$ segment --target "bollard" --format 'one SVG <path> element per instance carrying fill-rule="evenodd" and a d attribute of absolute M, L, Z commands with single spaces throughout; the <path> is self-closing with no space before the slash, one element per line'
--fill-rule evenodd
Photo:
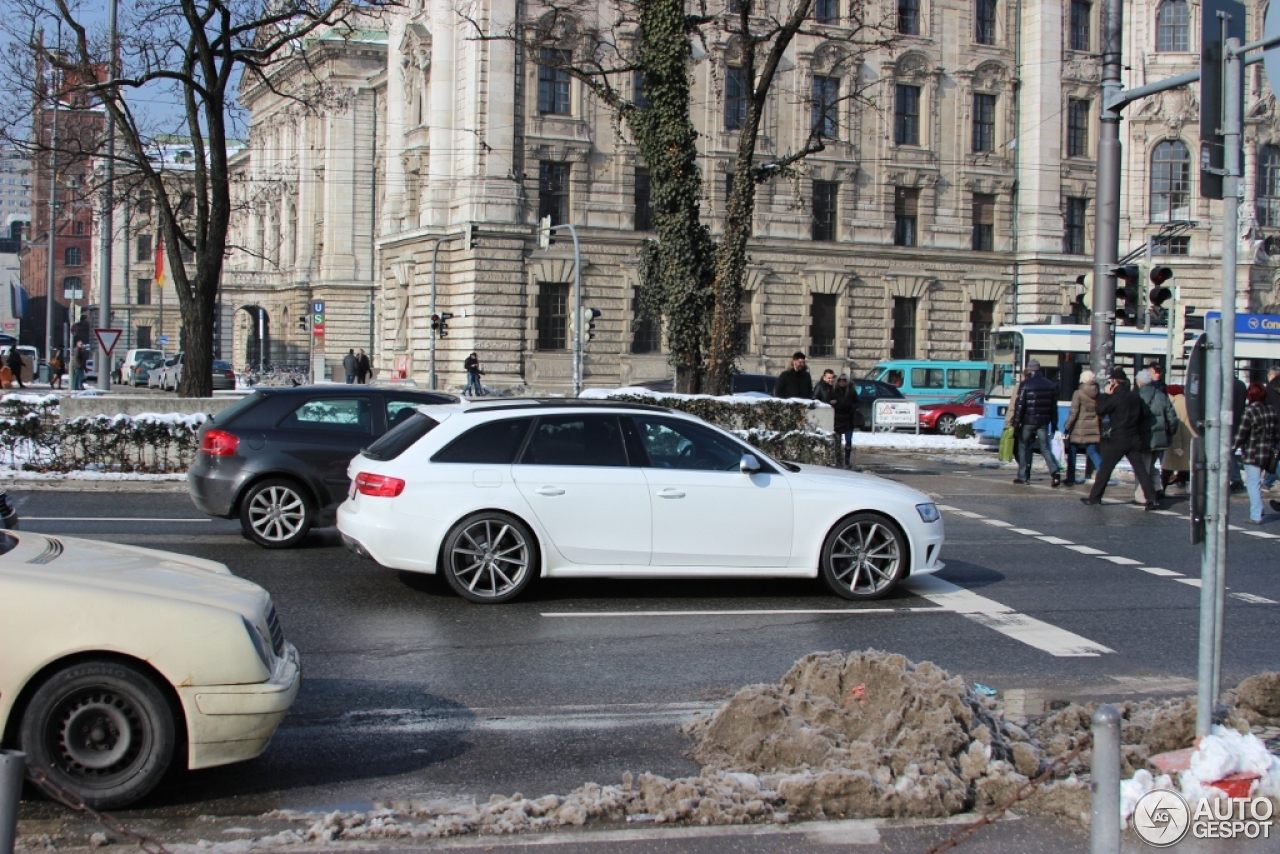
<path fill-rule="evenodd" d="M 1120 713 L 1113 707 L 1105 704 L 1098 707 L 1092 718 L 1092 766 L 1091 770 L 1092 788 L 1091 815 L 1091 854 L 1119 854 L 1121 847 L 1120 782 Z"/>
<path fill-rule="evenodd" d="M 18 809 L 24 776 L 25 754 L 17 751 L 0 750 L 0 854 L 12 854 L 16 837 Z"/>

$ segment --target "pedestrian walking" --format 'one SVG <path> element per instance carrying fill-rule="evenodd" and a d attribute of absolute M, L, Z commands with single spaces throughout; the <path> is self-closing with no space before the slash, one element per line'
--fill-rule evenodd
<path fill-rule="evenodd" d="M 1280 419 L 1280 365 L 1273 365 L 1269 371 L 1266 389 L 1267 393 L 1267 403 Z M 1263 489 L 1273 489 L 1280 478 L 1280 473 L 1273 471 L 1264 473 Z"/>
<path fill-rule="evenodd" d="M 364 349 L 360 349 L 357 355 L 357 380 L 360 384 L 364 384 L 368 382 L 372 374 L 371 362 Z"/>
<path fill-rule="evenodd" d="M 853 435 L 856 425 L 856 415 L 860 401 L 856 389 L 849 381 L 847 375 L 841 375 L 836 381 L 830 401 L 834 411 L 834 431 L 840 439 L 842 445 L 844 466 L 848 469 L 851 465 L 853 446 Z"/>
<path fill-rule="evenodd" d="M 21 353 L 16 344 L 11 347 L 6 359 L 6 364 L 10 369 L 14 380 L 20 389 L 25 389 L 22 375 L 25 364 Z"/>
<path fill-rule="evenodd" d="M 1150 362 L 1144 368 L 1151 373 L 1152 379 L 1151 386 L 1158 390 L 1167 394 L 1166 385 L 1163 379 L 1164 374 L 1162 366 L 1156 362 Z"/>
<path fill-rule="evenodd" d="M 1188 416 L 1183 386 L 1171 384 L 1166 387 L 1166 392 L 1179 420 L 1180 426 L 1165 452 L 1161 465 L 1161 491 L 1166 492 L 1172 486 L 1180 486 L 1185 490 L 1189 484 L 1192 461 L 1191 442 L 1199 435 L 1192 426 Z"/>
<path fill-rule="evenodd" d="M 1067 486 L 1087 482 L 1092 472 L 1101 466 L 1101 454 L 1099 447 L 1101 440 L 1101 428 L 1096 406 L 1099 391 L 1095 373 L 1087 369 L 1081 372 L 1078 387 L 1073 395 L 1068 416 L 1064 426 L 1066 437 L 1066 476 L 1064 482 Z M 1086 456 L 1085 472 L 1079 481 L 1076 477 L 1076 459 L 1079 452 Z"/>
<path fill-rule="evenodd" d="M 83 390 L 87 370 L 88 354 L 88 349 L 83 341 L 76 341 L 72 360 L 71 385 L 72 390 Z"/>
<path fill-rule="evenodd" d="M 835 390 L 836 377 L 833 370 L 827 369 L 823 373 L 813 392 L 813 399 L 821 402 L 830 404 L 832 396 Z"/>
<path fill-rule="evenodd" d="M 358 369 L 358 359 L 355 354 L 354 349 L 349 349 L 348 354 L 345 355 L 342 362 L 345 375 L 345 380 L 346 384 L 354 384 Z"/>
<path fill-rule="evenodd" d="M 1247 404 L 1233 446 L 1233 452 L 1241 457 L 1250 507 L 1249 521 L 1254 524 L 1262 524 L 1264 508 L 1261 492 L 1262 473 L 1271 469 L 1275 464 L 1275 450 L 1280 441 L 1280 419 L 1266 402 L 1266 388 L 1260 383 L 1254 382 L 1248 386 L 1246 393 Z"/>
<path fill-rule="evenodd" d="M 1149 471 L 1143 464 L 1144 447 L 1140 430 L 1144 415 L 1144 405 L 1137 391 L 1131 390 L 1125 370 L 1117 367 L 1112 370 L 1107 392 L 1098 396 L 1097 409 L 1098 416 L 1107 420 L 1101 445 L 1102 463 L 1095 473 L 1094 483 L 1089 495 L 1080 499 L 1082 503 L 1089 505 L 1100 504 L 1111 474 L 1121 458 L 1128 459 L 1146 498 L 1145 510 L 1159 509 L 1159 505 Z"/>
<path fill-rule="evenodd" d="M 1165 451 L 1170 445 L 1180 426 L 1177 414 L 1167 395 L 1156 387 L 1153 373 L 1149 368 L 1138 372 L 1135 378 L 1139 395 L 1144 405 L 1144 414 L 1140 431 L 1145 447 L 1144 456 L 1152 482 L 1163 481 L 1162 475 L 1157 475 L 1157 464 L 1161 463 Z M 1133 503 L 1143 503 L 1139 487 L 1135 487 Z M 1164 489 L 1158 489 L 1156 493 L 1158 499 L 1164 498 Z"/>
<path fill-rule="evenodd" d="M 467 375 L 467 382 L 464 391 L 464 395 L 484 396 L 484 391 L 480 378 L 483 374 L 477 354 L 473 351 L 464 361 L 464 370 Z"/>
<path fill-rule="evenodd" d="M 1061 485 L 1061 468 L 1050 445 L 1050 435 L 1056 424 L 1057 412 L 1058 385 L 1044 376 L 1039 361 L 1032 359 L 1027 364 L 1027 376 L 1020 385 L 1014 407 L 1013 421 L 1020 449 L 1018 474 L 1014 480 L 1014 484 L 1026 484 L 1030 482 L 1032 455 L 1037 446 L 1049 469 L 1053 488 Z"/>
<path fill-rule="evenodd" d="M 50 385 L 51 389 L 62 389 L 62 379 L 66 370 L 64 351 L 60 348 L 54 350 L 53 354 L 48 363 L 50 375 Z"/>
<path fill-rule="evenodd" d="M 806 355 L 802 352 L 798 351 L 793 354 L 791 362 L 791 367 L 781 373 L 774 387 L 773 396 L 777 398 L 803 398 L 807 400 L 813 398 L 813 382 L 806 363 Z"/>

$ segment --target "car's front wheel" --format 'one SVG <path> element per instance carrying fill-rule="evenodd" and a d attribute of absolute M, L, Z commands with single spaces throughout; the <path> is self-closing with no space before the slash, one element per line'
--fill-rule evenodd
<path fill-rule="evenodd" d="M 942 414 L 937 420 L 935 426 L 938 433 L 944 435 L 954 435 L 956 426 L 956 416 L 949 414 Z"/>
<path fill-rule="evenodd" d="M 905 537 L 897 526 L 884 517 L 873 513 L 858 513 L 841 520 L 828 534 L 821 553 L 821 576 L 829 588 L 838 595 L 848 599 L 877 599 L 888 594 L 905 572 L 908 550 Z"/>
<path fill-rule="evenodd" d="M 281 478 L 272 478 L 253 485 L 241 502 L 240 517 L 243 532 L 247 537 L 265 548 L 289 548 L 295 546 L 305 537 L 313 523 L 315 514 L 310 499 L 296 482 Z"/>
<path fill-rule="evenodd" d="M 443 552 L 443 572 L 450 586 L 461 596 L 475 603 L 496 604 L 506 602 L 518 597 L 532 582 L 538 564 L 536 543 L 532 532 L 519 520 L 505 513 L 491 511 L 467 518 L 457 523 L 446 537 Z"/>
<path fill-rule="evenodd" d="M 149 793 L 170 768 L 177 741 L 174 712 L 159 686 L 148 675 L 129 665 L 107 661 L 83 661 L 55 673 L 35 691 L 22 719 L 20 731 L 21 748 L 27 755 L 29 765 L 45 772 L 54 785 L 75 793 L 94 809 L 111 809 L 128 805 Z"/>

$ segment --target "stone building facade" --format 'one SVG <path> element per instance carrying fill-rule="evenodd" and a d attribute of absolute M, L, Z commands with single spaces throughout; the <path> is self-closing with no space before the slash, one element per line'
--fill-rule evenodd
<path fill-rule="evenodd" d="M 300 322 L 315 299 L 326 303 L 326 337 L 317 344 L 331 371 L 349 347 L 366 347 L 383 376 L 396 371 L 423 383 L 435 367 L 442 387 L 462 385 L 462 359 L 474 349 L 486 367 L 486 383 L 564 392 L 572 376 L 567 306 L 572 305 L 573 255 L 567 236 L 539 250 L 535 225 L 543 213 L 577 226 L 582 242 L 583 304 L 602 311 L 584 358 L 586 385 L 645 382 L 671 375 L 658 334 L 636 318 L 637 248 L 649 232 L 647 171 L 624 127 L 576 81 L 541 67 L 510 41 L 476 39 L 451 3 L 416 0 L 352 34 L 315 39 L 302 62 L 278 68 L 271 85 L 246 83 L 241 99 L 252 115 L 249 145 L 235 161 L 239 211 L 223 289 L 229 305 L 261 308 L 270 317 L 272 358 L 298 360 L 311 349 L 311 334 Z M 1078 0 L 1019 4 L 994 0 L 896 0 L 876 9 L 899 30 L 891 46 L 842 63 L 841 10 L 833 1 L 821 6 L 834 22 L 796 38 L 768 106 L 759 150 L 763 160 L 803 146 L 817 100 L 859 89 L 871 104 L 840 103 L 826 150 L 804 161 L 800 176 L 763 184 L 758 194 L 741 321 L 750 327 L 741 370 L 777 373 L 796 348 L 810 352 L 811 367 L 863 372 L 885 357 L 964 358 L 984 355 L 986 332 L 995 325 L 1065 315 L 1091 267 L 1101 4 Z M 1193 89 L 1135 104 L 1122 127 L 1125 161 L 1121 246 L 1125 252 L 1153 237 L 1189 301 L 1211 308 L 1221 247 L 1220 204 L 1199 199 L 1183 150 L 1198 152 Z M 706 222 L 719 234 L 734 149 L 733 43 L 712 37 L 693 68 Z M 1188 70 L 1198 62 L 1199 5 L 1188 0 L 1140 0 L 1126 8 L 1126 84 L 1133 85 Z M 1249 72 L 1246 200 L 1251 240 L 1262 241 L 1273 222 L 1280 234 L 1280 155 L 1274 99 L 1258 71 Z M 1243 251 L 1240 308 L 1259 310 L 1276 301 L 1269 257 Z M 535 3 L 489 0 L 476 6 L 477 22 L 490 33 L 505 32 L 519 11 L 532 28 L 546 10 Z M 255 328 L 236 323 L 232 351 L 239 366 Z M 432 312 L 452 312 L 447 337 L 432 338 Z M 1262 5 L 1252 5 L 1250 34 L 1260 32 Z"/>

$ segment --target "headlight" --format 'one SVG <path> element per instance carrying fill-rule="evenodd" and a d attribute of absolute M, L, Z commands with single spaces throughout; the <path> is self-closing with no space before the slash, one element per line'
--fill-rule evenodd
<path fill-rule="evenodd" d="M 916 509 L 923 522 L 928 523 L 939 521 L 941 514 L 934 503 L 925 503 L 916 505 Z"/>
<path fill-rule="evenodd" d="M 242 622 L 260 659 L 269 672 L 272 668 L 272 655 L 270 646 L 256 625 L 252 623 L 246 618 L 242 616 Z"/>

